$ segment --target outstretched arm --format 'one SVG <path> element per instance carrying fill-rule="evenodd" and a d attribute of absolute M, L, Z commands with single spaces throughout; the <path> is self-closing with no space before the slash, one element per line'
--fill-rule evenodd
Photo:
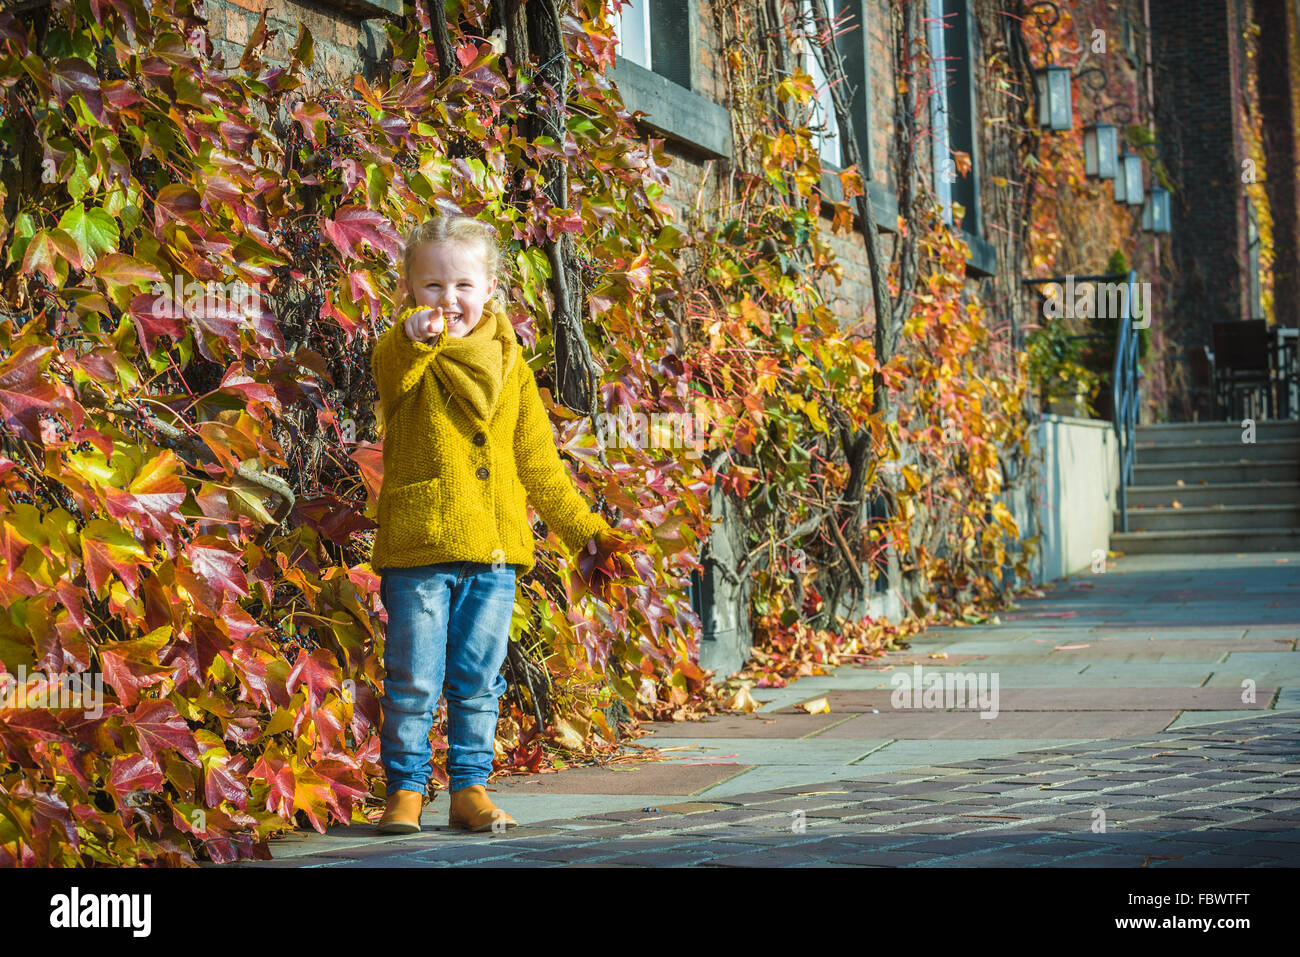
<path fill-rule="evenodd" d="M 382 414 L 385 422 L 391 422 L 395 411 L 403 399 L 413 390 L 442 348 L 446 340 L 445 330 L 430 343 L 412 341 L 405 333 L 402 322 L 398 321 L 379 337 L 371 355 L 371 369 L 379 390 Z"/>
<path fill-rule="evenodd" d="M 610 529 L 609 523 L 599 514 L 591 512 L 587 501 L 578 493 L 558 452 L 550 419 L 543 404 L 533 371 L 520 355 L 517 361 L 523 363 L 519 415 L 515 436 L 515 455 L 519 477 L 530 499 L 547 525 L 555 530 L 570 550 L 577 555 L 596 532 Z"/>

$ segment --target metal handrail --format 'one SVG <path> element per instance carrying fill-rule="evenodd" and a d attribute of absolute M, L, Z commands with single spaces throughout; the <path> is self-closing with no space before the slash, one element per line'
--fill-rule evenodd
<path fill-rule="evenodd" d="M 1133 325 L 1131 310 L 1137 282 L 1136 270 L 1130 270 L 1126 274 L 1120 273 L 1078 276 L 1056 276 L 1021 280 L 1023 285 L 1032 286 L 1068 282 L 1113 282 L 1117 280 L 1127 281 L 1129 294 L 1121 298 L 1124 306 L 1116 337 L 1116 348 L 1112 378 L 1112 419 L 1119 449 L 1118 504 L 1121 531 L 1128 532 L 1127 499 L 1127 485 L 1131 483 L 1136 462 L 1136 446 L 1135 435 L 1139 402 L 1138 375 L 1138 354 L 1139 338 Z M 1085 335 L 1071 338 L 1091 338 Z"/>
<path fill-rule="evenodd" d="M 1124 298 L 1124 311 L 1116 337 L 1116 349 L 1112 379 L 1113 422 L 1117 438 L 1119 453 L 1118 507 L 1121 532 L 1128 532 L 1127 498 L 1126 489 L 1132 478 L 1136 458 L 1135 433 L 1139 400 L 1138 381 L 1138 336 L 1134 328 L 1131 313 L 1132 294 Z M 1131 270 L 1128 275 L 1130 294 L 1136 285 L 1136 272 Z"/>

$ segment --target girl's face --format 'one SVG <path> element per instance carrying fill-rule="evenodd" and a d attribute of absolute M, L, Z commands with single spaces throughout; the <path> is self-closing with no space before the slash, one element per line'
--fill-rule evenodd
<path fill-rule="evenodd" d="M 487 276 L 482 249 L 475 242 L 447 241 L 435 243 L 426 243 L 417 248 L 412 258 L 408 287 L 416 305 L 442 309 L 448 337 L 464 337 L 479 323 L 485 303 L 496 289 L 496 278 Z"/>

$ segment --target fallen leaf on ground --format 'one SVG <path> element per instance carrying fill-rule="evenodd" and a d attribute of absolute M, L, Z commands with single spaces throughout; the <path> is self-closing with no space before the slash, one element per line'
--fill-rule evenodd
<path fill-rule="evenodd" d="M 798 704 L 797 707 L 805 711 L 810 714 L 829 713 L 830 711 L 828 699 L 824 696 L 811 701 Z"/>
<path fill-rule="evenodd" d="M 751 695 L 748 687 L 742 686 L 735 693 L 732 697 L 728 706 L 734 710 L 741 710 L 747 713 L 751 712 L 757 709 L 759 705 Z"/>

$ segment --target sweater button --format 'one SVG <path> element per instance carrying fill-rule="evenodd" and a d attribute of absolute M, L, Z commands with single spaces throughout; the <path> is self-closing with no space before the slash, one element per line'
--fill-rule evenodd
<path fill-rule="evenodd" d="M 480 479 L 487 479 L 489 474 L 489 470 L 485 467 L 480 466 L 476 471 L 476 476 Z"/>
<path fill-rule="evenodd" d="M 472 440 L 476 445 L 482 446 L 486 442 L 486 437 L 483 432 L 479 432 L 475 434 Z"/>

